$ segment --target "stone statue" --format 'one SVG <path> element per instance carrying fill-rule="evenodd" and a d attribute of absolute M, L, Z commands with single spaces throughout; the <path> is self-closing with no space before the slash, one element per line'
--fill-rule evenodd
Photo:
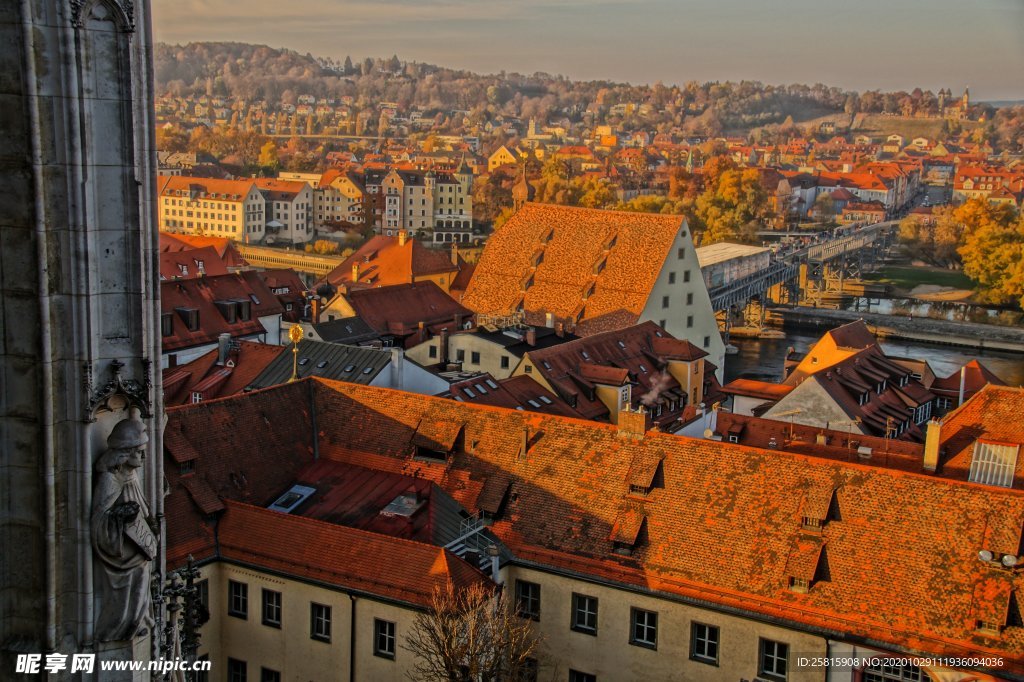
<path fill-rule="evenodd" d="M 135 416 L 117 422 L 107 441 L 108 449 L 96 462 L 97 475 L 91 515 L 92 542 L 97 559 L 94 572 L 97 597 L 99 601 L 95 632 L 97 640 L 102 642 L 123 641 L 146 635 L 153 624 L 151 604 L 151 575 L 153 563 L 157 556 L 157 540 L 148 520 L 149 509 L 138 475 L 148 438 L 145 425 Z"/>

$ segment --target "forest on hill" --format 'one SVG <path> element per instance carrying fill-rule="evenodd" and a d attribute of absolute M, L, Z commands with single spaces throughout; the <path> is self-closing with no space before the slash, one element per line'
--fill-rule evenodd
<path fill-rule="evenodd" d="M 334 60 L 260 45 L 206 42 L 183 45 L 156 44 L 155 71 L 159 94 L 186 97 L 209 95 L 236 101 L 262 101 L 271 105 L 294 104 L 302 94 L 320 99 L 351 98 L 356 107 L 373 106 L 381 102 L 395 103 L 399 111 L 416 109 L 426 113 L 464 111 L 467 115 L 458 124 L 471 126 L 505 118 L 588 126 L 607 124 L 626 130 L 676 131 L 695 136 L 745 133 L 766 126 L 785 129 L 797 123 L 835 114 L 871 113 L 916 116 L 937 115 L 939 104 L 935 93 L 917 88 L 910 92 L 849 91 L 820 84 L 772 85 L 754 81 L 637 85 L 600 81 L 574 81 L 561 76 L 542 73 L 526 75 L 514 73 L 478 74 L 422 63 L 403 61 L 396 57 Z M 994 143 L 1019 149 L 1024 142 L 1013 131 L 999 138 L 1000 116 L 1024 108 L 997 110 L 981 104 L 977 111 L 989 124 Z M 453 121 L 449 132 L 465 132 Z"/>

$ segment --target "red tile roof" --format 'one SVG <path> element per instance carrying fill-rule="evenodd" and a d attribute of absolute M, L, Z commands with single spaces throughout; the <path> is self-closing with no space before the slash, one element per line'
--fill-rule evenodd
<path fill-rule="evenodd" d="M 430 276 L 447 273 L 453 277 L 460 268 L 452 263 L 450 251 L 426 248 L 419 239 L 409 238 L 400 246 L 398 237 L 375 236 L 328 274 L 324 279 L 336 288 L 358 286 L 385 286 L 408 283 Z M 353 266 L 358 266 L 358 282 L 353 281 Z"/>
<path fill-rule="evenodd" d="M 219 349 L 212 350 L 189 363 L 163 370 L 164 406 L 184 405 L 191 402 L 191 392 L 203 391 L 203 401 L 232 395 L 243 391 L 286 347 L 239 340 L 235 340 L 228 355 L 231 366 L 220 366 L 216 364 L 219 356 Z M 205 389 L 199 387 L 210 375 L 218 372 L 226 372 L 224 380 Z"/>
<path fill-rule="evenodd" d="M 253 445 L 257 458 L 277 447 L 288 452 L 311 448 L 307 395 L 319 413 L 317 447 L 320 458 L 433 479 L 467 509 L 477 509 L 487 480 L 500 475 L 512 478 L 504 511 L 490 528 L 519 559 L 657 593 L 695 599 L 852 641 L 873 640 L 889 648 L 946 655 L 1002 655 L 1010 672 L 1024 674 L 1024 630 L 1010 617 L 1003 633 L 993 637 L 976 631 L 977 613 L 1001 612 L 1004 595 L 1024 589 L 1023 574 L 989 567 L 977 559 L 978 550 L 1017 551 L 1024 517 L 1024 494 L 889 469 L 650 432 L 640 439 L 621 438 L 616 426 L 468 404 L 383 389 L 319 380 L 309 380 L 171 412 L 171 420 L 181 420 L 187 433 L 217 438 L 204 444 L 204 458 Z M 316 575 L 350 565 L 350 550 L 321 534 L 322 523 L 253 509 L 222 541 L 224 556 L 241 561 L 276 562 L 283 572 L 304 564 Z M 836 507 L 819 532 L 829 570 L 805 595 L 788 589 L 787 566 L 807 568 L 802 555 L 792 558 L 806 534 L 801 525 L 802 513 L 834 494 Z M 424 419 L 463 424 L 464 442 L 443 465 L 414 459 L 410 444 Z M 662 459 L 662 483 L 639 500 L 627 488 L 636 458 Z M 395 576 L 373 572 L 379 563 L 393 570 L 392 562 L 367 562 L 363 551 L 360 564 L 372 580 L 416 592 L 407 581 L 422 580 L 426 562 Z M 645 525 L 631 557 L 614 554 L 613 539 L 628 542 L 637 523 L 626 514 L 628 497 Z M 251 417 L 271 405 L 298 413 L 279 422 L 292 436 Z M 269 522 L 287 525 L 283 547 L 273 545 L 281 535 L 264 529 Z M 527 453 L 520 451 L 524 427 L 531 436 Z M 228 501 L 225 521 L 243 507 Z M 260 461 L 253 459 L 248 483 L 258 476 Z M 188 542 L 172 543 L 177 557 Z M 483 501 L 493 507 L 493 490 Z M 288 454 L 274 468 L 293 460 Z"/>
<path fill-rule="evenodd" d="M 941 444 L 940 473 L 946 476 L 967 480 L 975 442 L 980 438 L 1001 443 L 1024 445 L 1024 389 L 988 384 L 962 405 L 942 419 L 940 440 Z M 1024 488 L 1024 458 L 1018 453 L 1013 485 L 1017 488 Z"/>
<path fill-rule="evenodd" d="M 245 271 L 237 273 L 189 280 L 166 280 L 161 283 L 161 312 L 172 317 L 172 334 L 162 337 L 163 350 L 168 351 L 199 346 L 216 341 L 221 333 L 227 333 L 234 337 L 242 337 L 262 334 L 267 331 L 259 321 L 259 317 L 283 313 L 283 308 L 255 271 Z M 249 303 L 250 313 L 248 321 L 238 318 L 231 322 L 215 303 L 221 301 L 245 301 Z M 199 310 L 199 327 L 193 331 L 189 329 L 181 311 L 187 309 Z"/>
<path fill-rule="evenodd" d="M 219 257 L 228 268 L 241 268 L 249 266 L 248 262 L 244 259 L 228 238 L 192 235 L 173 235 L 160 231 L 159 238 L 159 249 L 161 253 L 168 252 L 184 251 L 202 248 L 209 246 L 215 249 Z"/>
<path fill-rule="evenodd" d="M 722 392 L 728 395 L 746 396 L 774 401 L 780 400 L 793 390 L 794 386 L 741 378 L 732 381 L 721 388 Z"/>
<path fill-rule="evenodd" d="M 472 311 L 456 302 L 431 280 L 414 283 L 349 291 L 346 298 L 358 317 L 379 333 L 405 337 L 416 333 L 421 324 L 425 330 L 447 327 L 451 330 L 461 327 L 461 323 L 472 320 Z M 454 324 L 458 317 L 460 324 Z"/>
<path fill-rule="evenodd" d="M 463 301 L 470 308 L 479 313 L 510 313 L 522 305 L 528 323 L 544 324 L 546 312 L 561 320 L 591 322 L 589 334 L 634 324 L 645 307 L 663 263 L 686 222 L 679 216 L 644 214 L 527 203 L 488 240 Z"/>
<path fill-rule="evenodd" d="M 1005 382 L 992 372 L 979 361 L 975 359 L 965 364 L 962 368 L 945 377 L 935 379 L 929 388 L 935 394 L 944 396 L 959 397 L 961 381 L 961 372 L 963 373 L 965 400 L 970 398 L 988 384 L 993 384 L 999 386 L 1005 386 Z"/>
<path fill-rule="evenodd" d="M 213 247 L 208 246 L 189 250 L 165 251 L 160 253 L 160 280 L 193 278 L 201 276 L 214 276 L 228 274 L 228 268 Z"/>
<path fill-rule="evenodd" d="M 424 607 L 429 606 L 434 590 L 450 584 L 459 589 L 466 589 L 473 585 L 488 587 L 493 584 L 479 571 L 444 548 L 260 508 L 229 500 L 217 528 L 217 556 L 222 559 L 261 567 L 276 572 L 317 581 Z"/>

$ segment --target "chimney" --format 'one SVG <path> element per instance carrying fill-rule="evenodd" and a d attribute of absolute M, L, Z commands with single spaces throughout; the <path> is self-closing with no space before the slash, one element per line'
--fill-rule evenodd
<path fill-rule="evenodd" d="M 462 330 L 463 315 L 460 313 L 454 313 L 454 327 L 456 331 Z"/>
<path fill-rule="evenodd" d="M 359 264 L 357 263 L 352 264 L 352 282 L 358 282 L 360 274 Z"/>
<path fill-rule="evenodd" d="M 404 389 L 404 349 L 397 347 L 392 347 L 390 351 L 391 355 L 390 372 L 391 370 L 391 388 L 400 389 Z"/>
<path fill-rule="evenodd" d="M 227 362 L 231 341 L 231 335 L 228 333 L 221 333 L 218 338 L 218 359 L 216 364 L 223 367 Z"/>
<path fill-rule="evenodd" d="M 458 265 L 459 255 L 458 242 L 453 242 L 451 252 L 451 260 L 452 264 L 456 266 Z"/>
<path fill-rule="evenodd" d="M 561 321 L 557 321 L 554 326 L 556 335 L 561 338 L 564 337 L 565 333 L 564 325 Z"/>
<path fill-rule="evenodd" d="M 319 296 L 313 296 L 311 299 L 311 320 L 312 324 L 318 324 L 320 320 L 320 310 L 321 300 Z"/>
<path fill-rule="evenodd" d="M 635 440 L 641 440 L 644 436 L 647 430 L 647 413 L 641 404 L 634 412 L 628 405 L 618 413 L 618 436 Z"/>
<path fill-rule="evenodd" d="M 398 230 L 398 245 L 403 247 L 406 243 L 407 239 L 407 234 L 405 230 Z"/>
<path fill-rule="evenodd" d="M 936 472 L 939 461 L 939 447 L 941 432 L 941 423 L 936 419 L 932 419 L 927 423 L 924 453 L 923 470 L 930 472 Z"/>
<path fill-rule="evenodd" d="M 528 426 L 524 424 L 521 435 L 521 444 L 519 454 L 519 459 L 525 459 L 528 451 L 530 434 Z"/>
<path fill-rule="evenodd" d="M 536 346 L 537 337 L 536 336 L 536 329 L 533 327 L 528 327 L 526 331 L 525 338 L 526 343 L 531 347 Z"/>
<path fill-rule="evenodd" d="M 966 369 L 966 365 L 961 367 L 960 374 L 960 379 L 958 399 L 957 405 L 958 407 L 963 404 L 964 400 L 965 391 Z"/>
<path fill-rule="evenodd" d="M 448 328 L 446 327 L 441 329 L 439 336 L 439 349 L 438 356 L 439 362 L 443 365 L 447 363 L 449 358 L 449 346 L 450 334 Z"/>
<path fill-rule="evenodd" d="M 502 584 L 500 573 L 500 551 L 496 545 L 490 545 L 487 550 L 487 552 L 491 562 L 491 577 L 493 582 L 498 585 Z"/>

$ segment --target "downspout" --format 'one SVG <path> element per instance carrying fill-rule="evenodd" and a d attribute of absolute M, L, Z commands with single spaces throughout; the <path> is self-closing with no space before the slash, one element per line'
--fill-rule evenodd
<path fill-rule="evenodd" d="M 53 370 L 52 363 L 52 336 L 50 330 L 50 309 L 47 258 L 47 237 L 45 225 L 45 208 L 42 193 L 43 183 L 39 107 L 35 58 L 35 44 L 31 19 L 33 13 L 31 0 L 21 0 L 21 10 L 23 41 L 23 57 L 28 74 L 25 80 L 29 104 L 29 111 L 32 133 L 30 137 L 32 175 L 34 186 L 34 230 L 36 237 L 37 283 L 39 298 L 41 357 L 40 368 L 43 399 L 42 432 L 43 475 L 45 518 L 44 524 L 45 596 L 46 629 L 45 652 L 52 652 L 57 648 L 56 633 L 57 612 L 55 463 Z"/>
<path fill-rule="evenodd" d="M 350 599 L 351 606 L 350 617 L 350 649 L 349 682 L 355 682 L 356 664 L 356 597 L 349 591 L 348 595 Z"/>

